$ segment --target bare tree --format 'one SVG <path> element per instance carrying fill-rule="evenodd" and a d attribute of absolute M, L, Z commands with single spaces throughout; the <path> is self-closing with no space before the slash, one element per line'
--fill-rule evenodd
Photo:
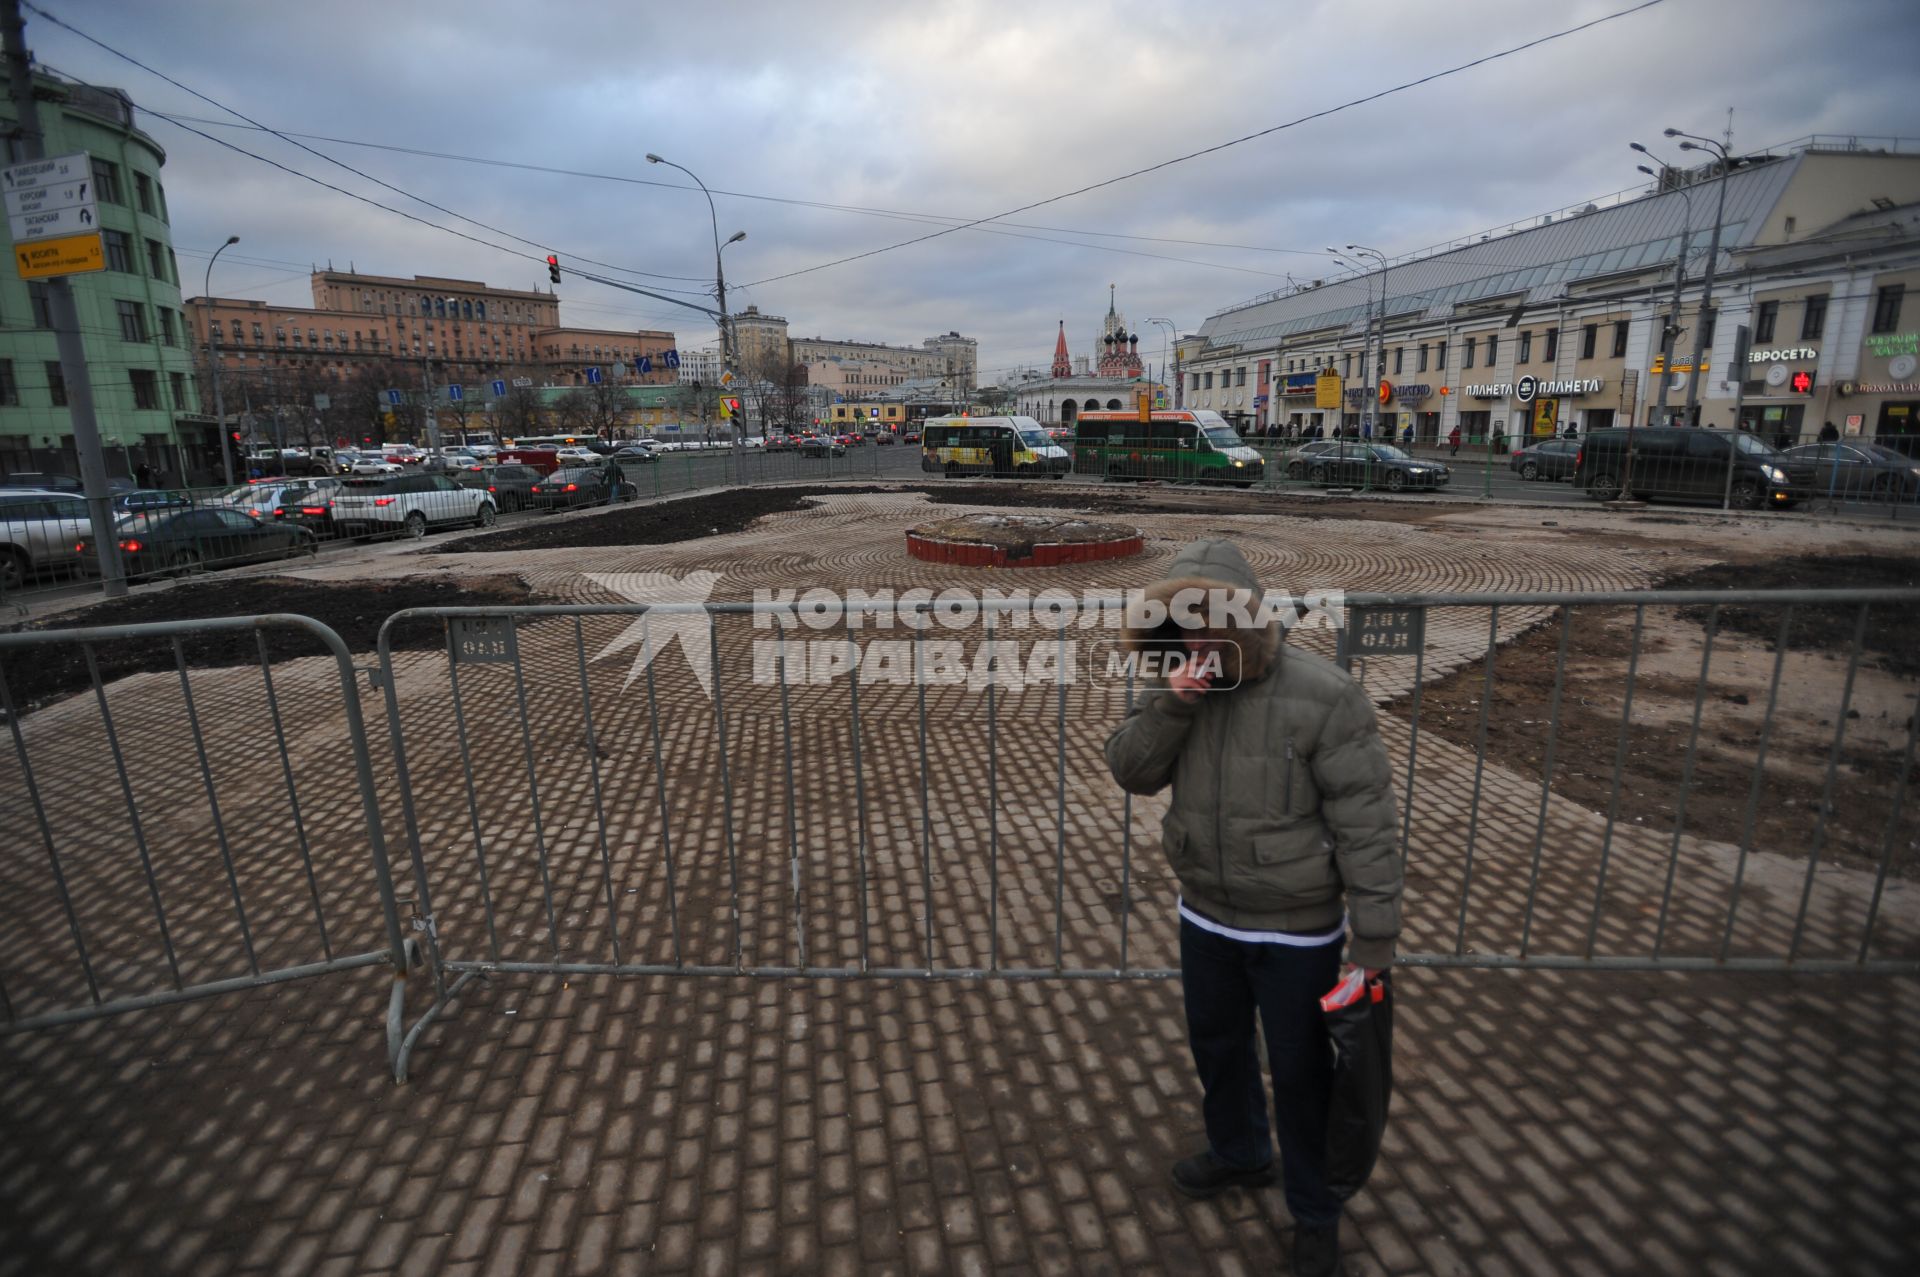
<path fill-rule="evenodd" d="M 553 405 L 551 415 L 557 433 L 573 435 L 589 434 L 588 424 L 593 415 L 592 400 L 584 390 L 575 388 L 560 396 Z"/>
<path fill-rule="evenodd" d="M 575 393 L 584 395 L 585 424 L 598 437 L 611 440 L 617 427 L 624 425 L 632 406 L 630 398 L 623 386 L 604 380 Z"/>

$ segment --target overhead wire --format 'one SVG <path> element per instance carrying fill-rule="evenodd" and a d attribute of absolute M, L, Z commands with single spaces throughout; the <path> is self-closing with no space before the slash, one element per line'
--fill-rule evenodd
<path fill-rule="evenodd" d="M 1666 0 L 1644 0 L 1628 8 L 1408 81 L 1241 136 L 1007 210 L 910 239 L 750 282 L 757 285 L 785 280 L 847 264 L 931 240 L 1099 190 L 1309 123 L 1524 52 L 1662 4 Z"/>

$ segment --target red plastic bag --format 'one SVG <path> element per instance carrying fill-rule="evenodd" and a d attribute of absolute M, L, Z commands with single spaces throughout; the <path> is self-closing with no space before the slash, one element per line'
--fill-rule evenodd
<path fill-rule="evenodd" d="M 1334 1057 L 1327 1143 L 1327 1182 L 1334 1196 L 1343 1202 L 1349 1200 L 1364 1186 L 1376 1162 L 1386 1125 L 1392 1089 L 1392 1001 L 1390 973 L 1383 971 L 1370 981 L 1357 968 L 1321 1000 Z"/>

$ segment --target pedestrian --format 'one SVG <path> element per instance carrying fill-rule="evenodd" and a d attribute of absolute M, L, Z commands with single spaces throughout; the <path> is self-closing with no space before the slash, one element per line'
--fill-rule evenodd
<path fill-rule="evenodd" d="M 142 489 L 150 489 L 154 487 L 154 473 L 150 466 L 143 461 L 135 467 L 134 478 L 138 487 Z"/>
<path fill-rule="evenodd" d="M 1579 428 L 1578 423 L 1570 423 L 1567 428 L 1565 435 L 1568 440 L 1577 439 L 1579 432 Z"/>
<path fill-rule="evenodd" d="M 1295 1220 L 1293 1273 L 1306 1277 L 1337 1272 L 1340 1204 L 1325 1179 L 1332 1060 L 1319 999 L 1343 977 L 1342 958 L 1372 975 L 1393 963 L 1403 882 L 1390 765 L 1370 699 L 1349 675 L 1328 661 L 1288 644 L 1281 620 L 1267 617 L 1260 584 L 1243 554 L 1228 540 L 1202 539 L 1180 551 L 1165 577 L 1130 602 L 1122 642 L 1130 652 L 1181 652 L 1201 663 L 1147 691 L 1105 743 L 1105 756 L 1114 777 L 1131 794 L 1172 789 L 1162 843 L 1179 884 L 1181 971 L 1189 1043 L 1199 1075 L 1208 1147 L 1172 1167 L 1173 1186 L 1188 1197 L 1210 1198 L 1232 1187 L 1266 1185 L 1273 1180 L 1276 1135 L 1285 1199 Z M 1265 1039 L 1274 1092 L 1272 1124 L 1256 1049 L 1256 1019 Z"/>
<path fill-rule="evenodd" d="M 1457 456 L 1461 445 L 1462 435 L 1457 423 L 1449 432 L 1448 439 L 1450 450 L 1450 455 Z"/>
<path fill-rule="evenodd" d="M 1832 442 L 1839 440 L 1839 432 L 1834 423 L 1829 420 L 1825 422 L 1818 437 L 1821 442 Z"/>
<path fill-rule="evenodd" d="M 1410 421 L 1404 428 L 1403 433 L 1403 443 L 1405 447 L 1412 448 L 1414 441 L 1414 427 Z"/>

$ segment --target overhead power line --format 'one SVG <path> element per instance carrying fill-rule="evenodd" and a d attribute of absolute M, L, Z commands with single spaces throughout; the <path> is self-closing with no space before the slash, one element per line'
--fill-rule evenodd
<path fill-rule="evenodd" d="M 551 247 L 453 210 L 361 170 L 258 121 L 93 36 L 26 0 L 24 6 L 45 20 L 186 93 L 302 151 L 416 203 L 524 245 L 542 250 L 541 259 Z M 692 281 L 700 277 L 670 275 L 624 267 L 575 254 L 567 254 L 577 260 L 617 272 L 661 279 Z M 142 106 L 143 110 L 197 135 L 246 154 L 252 154 L 184 124 L 180 118 Z M 448 228 L 417 218 L 425 224 L 454 233 Z"/>
<path fill-rule="evenodd" d="M 1550 43 L 1658 5 L 1665 0 L 1643 0 L 1639 4 L 1451 67 L 1263 129 L 1007 210 L 1002 213 L 976 219 L 926 235 L 751 282 L 750 286 L 780 281 L 836 267 L 928 241 L 1109 187 L 1374 102 Z"/>

